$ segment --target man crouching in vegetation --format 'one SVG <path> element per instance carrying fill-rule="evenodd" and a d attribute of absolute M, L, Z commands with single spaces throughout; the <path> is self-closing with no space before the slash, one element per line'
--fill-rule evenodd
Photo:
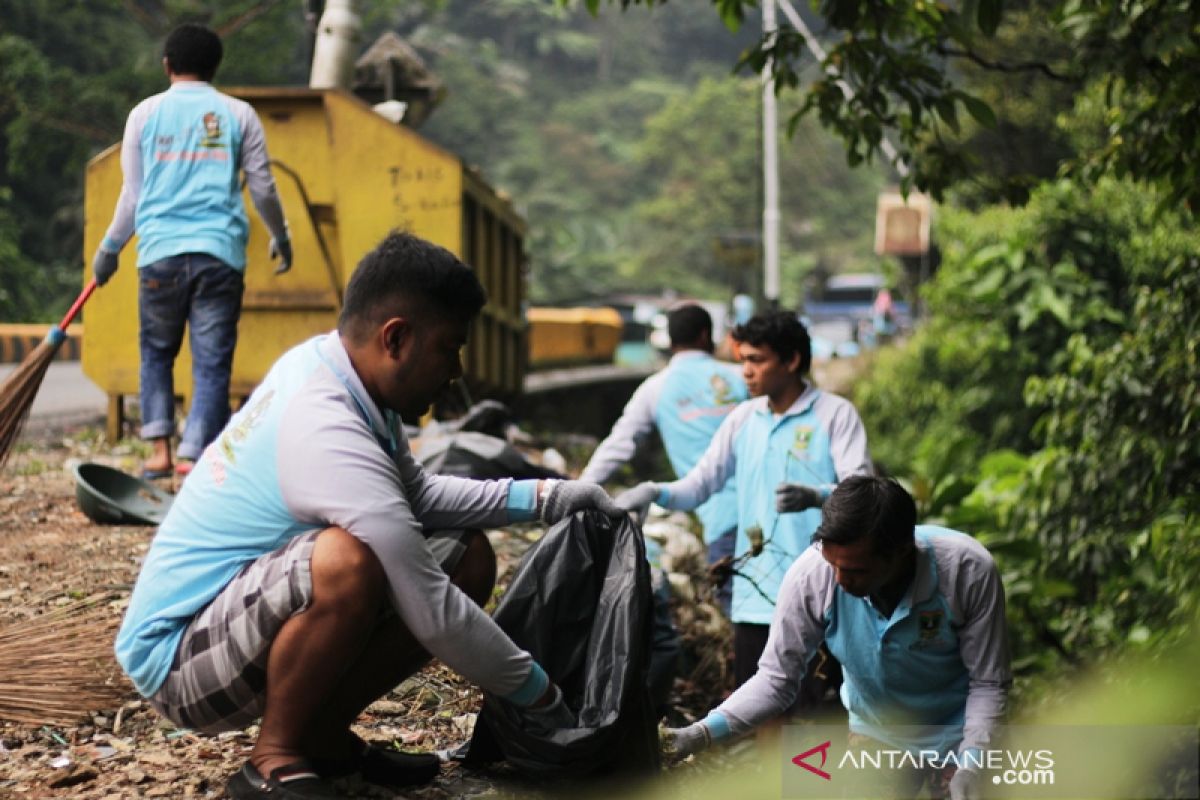
<path fill-rule="evenodd" d="M 786 711 L 792 704 L 808 663 L 823 640 L 843 667 L 842 697 L 848 713 L 852 747 L 864 749 L 870 744 L 909 750 L 935 750 L 942 757 L 937 768 L 906 775 L 913 793 L 928 779 L 932 797 L 973 800 L 979 796 L 982 756 L 1003 713 L 1011 678 L 1003 587 L 995 563 L 985 548 L 968 535 L 935 526 L 917 525 L 914 499 L 893 479 L 855 475 L 841 482 L 825 503 L 823 521 L 813 536 L 813 545 L 794 562 L 784 578 L 767 645 L 755 675 L 699 723 L 668 731 L 668 746 L 680 757 L 702 750 L 714 742 L 738 736 Z M 912 741 L 914 728 L 896 726 L 921 726 L 921 741 Z"/>
<path fill-rule="evenodd" d="M 561 693 L 530 655 L 517 647 L 481 609 L 495 582 L 495 556 L 480 530 L 453 530 L 539 519 L 549 525 L 584 507 L 621 514 L 601 488 L 574 481 L 481 481 L 426 474 L 411 454 L 399 417 L 418 417 L 462 370 L 459 353 L 486 296 L 474 273 L 449 252 L 408 234 L 392 234 L 362 260 L 348 286 L 337 330 L 307 341 L 285 354 L 197 463 L 152 542 L 115 644 L 118 659 L 137 687 L 159 712 L 178 725 L 208 733 L 240 729 L 261 718 L 261 731 L 247 762 L 226 787 L 233 798 L 335 798 L 327 779 L 356 772 L 369 782 L 395 787 L 429 781 L 439 766 L 431 754 L 411 755 L 367 745 L 349 730 L 359 713 L 434 656 L 483 688 L 536 711 L 552 728 L 562 709 Z"/>

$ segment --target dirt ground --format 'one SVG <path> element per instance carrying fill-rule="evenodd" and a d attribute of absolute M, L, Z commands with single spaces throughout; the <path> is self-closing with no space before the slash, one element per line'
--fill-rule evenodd
<path fill-rule="evenodd" d="M 101 462 L 135 474 L 142 457 L 135 444 L 105 446 L 93 429 L 33 435 L 34 444 L 21 444 L 0 475 L 0 629 L 98 592 L 107 593 L 96 635 L 112 638 L 154 530 L 150 527 L 96 525 L 77 508 L 71 467 L 83 461 Z M 0 798 L 78 798 L 82 800 L 146 797 L 221 797 L 227 776 L 238 769 L 249 753 L 256 729 L 209 738 L 176 728 L 149 708 L 125 682 L 119 699 L 102 708 L 79 708 L 80 720 L 75 725 L 38 725 L 0 720 Z M 355 729 L 364 739 L 424 751 L 455 746 L 468 738 L 481 699 L 477 690 L 436 663 L 369 708 Z M 402 795 L 414 798 L 537 796 L 538 790 L 503 772 L 478 773 L 450 764 L 433 784 Z M 539 530 L 525 529 L 489 531 L 503 584 Z M 686 681 L 676 681 L 676 714 L 692 718 L 710 698 Z M 390 792 L 362 783 L 342 785 L 348 797 L 394 797 Z M 31 679 L 29 675 L 0 676 L 0 684 Z M 66 697 L 74 691 L 68 680 L 61 688 Z"/>

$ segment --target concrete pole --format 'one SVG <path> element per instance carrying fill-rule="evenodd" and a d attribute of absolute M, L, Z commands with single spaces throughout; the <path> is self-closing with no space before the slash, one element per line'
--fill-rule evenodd
<path fill-rule="evenodd" d="M 778 132 L 775 84 L 772 74 L 772 61 L 768 60 L 764 68 L 762 77 L 763 89 L 763 174 L 764 194 L 763 227 L 764 297 L 769 307 L 777 306 L 780 294 L 779 253 L 779 229 L 780 223 L 777 131 Z M 773 45 L 777 33 L 776 10 L 776 0 L 764 0 L 762 17 L 764 40 L 767 45 Z"/>

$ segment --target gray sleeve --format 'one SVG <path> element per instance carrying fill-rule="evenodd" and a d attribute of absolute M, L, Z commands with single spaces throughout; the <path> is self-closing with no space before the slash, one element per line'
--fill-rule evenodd
<path fill-rule="evenodd" d="M 462 486 L 438 487 L 438 482 L 422 483 L 418 475 L 404 482 L 396 463 L 382 450 L 364 421 L 335 390 L 323 389 L 318 384 L 301 393 L 284 413 L 278 435 L 277 469 L 284 502 L 297 520 L 315 527 L 339 526 L 365 543 L 378 557 L 387 577 L 392 603 L 403 622 L 430 653 L 485 690 L 509 696 L 523 685 L 533 667 L 533 658 L 516 646 L 476 604 L 450 582 L 426 545 L 422 525 L 414 508 L 422 508 L 429 517 L 438 521 L 440 504 L 471 496 L 483 506 L 485 497 L 498 501 L 508 491 L 506 482 L 495 482 L 481 491 L 460 493 Z M 415 498 L 408 493 L 414 485 L 419 493 Z M 495 509 L 488 509 L 477 517 L 483 519 Z M 470 512 L 455 519 L 472 519 Z"/>
<path fill-rule="evenodd" d="M 685 476 L 673 482 L 663 484 L 658 502 L 673 510 L 692 510 L 700 505 L 723 487 L 736 470 L 736 456 L 734 446 L 736 435 L 752 412 L 752 401 L 747 401 L 738 405 L 724 420 L 714 435 L 713 440 L 695 467 Z"/>
<path fill-rule="evenodd" d="M 132 110 L 127 119 L 121 145 L 120 160 L 123 178 L 122 186 L 111 223 L 105 234 L 101 247 L 111 252 L 120 252 L 132 237 L 135 229 L 136 210 L 143 183 L 143 166 L 140 140 L 150 106 L 149 101 L 144 101 Z"/>
<path fill-rule="evenodd" d="M 626 463 L 635 455 L 640 444 L 655 428 L 655 409 L 659 398 L 665 373 L 660 372 L 645 380 L 632 395 L 610 433 L 598 446 L 580 476 L 580 480 L 602 483 L 610 478 L 622 464 Z"/>
<path fill-rule="evenodd" d="M 768 640 L 754 676 L 739 688 L 714 711 L 728 723 L 729 735 L 738 736 L 785 711 L 793 704 L 809 662 L 825 637 L 825 617 L 833 592 L 832 572 L 817 549 L 809 547 L 790 567 L 782 582 Z"/>
<path fill-rule="evenodd" d="M 986 749 L 991 742 L 992 733 L 1001 722 L 1006 710 L 1007 697 L 1012 681 L 1003 585 L 997 568 L 990 555 L 976 542 L 972 541 L 979 554 L 964 564 L 955 588 L 962 615 L 962 624 L 957 632 L 961 656 L 969 675 L 962 748 L 972 747 Z"/>
<path fill-rule="evenodd" d="M 288 237 L 283 210 L 279 199 L 275 182 L 271 172 L 264 134 L 260 120 L 250 105 L 230 98 L 230 106 L 239 122 L 242 132 L 241 167 L 246 177 L 247 187 L 252 201 L 260 217 L 274 239 L 282 240 Z"/>
<path fill-rule="evenodd" d="M 865 428 L 858 412 L 851 402 L 838 396 L 822 392 L 815 410 L 829 430 L 830 451 L 838 481 L 857 475 L 870 475 L 873 470 L 870 458 Z"/>

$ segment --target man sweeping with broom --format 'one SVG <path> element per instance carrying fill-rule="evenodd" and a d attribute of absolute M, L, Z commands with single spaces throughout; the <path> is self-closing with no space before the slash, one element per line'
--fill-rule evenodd
<path fill-rule="evenodd" d="M 140 381 L 142 436 L 151 442 L 154 451 L 144 466 L 143 478 L 160 478 L 172 475 L 171 438 L 175 431 L 175 404 L 172 371 L 187 324 L 189 328 L 194 392 L 174 471 L 183 475 L 228 419 L 230 378 L 242 300 L 248 225 L 238 178 L 244 172 L 251 199 L 271 235 L 270 254 L 281 256 L 276 275 L 289 270 L 292 258 L 288 232 L 271 172 L 261 123 L 250 104 L 218 92 L 210 85 L 224 53 L 218 34 L 199 24 L 185 24 L 172 31 L 165 42 L 163 63 L 171 88 L 138 104 L 129 115 L 122 142 L 121 161 L 124 180 L 114 217 L 93 258 L 93 275 L 102 287 L 117 270 L 119 254 L 136 230 L 138 237 Z"/>
<path fill-rule="evenodd" d="M 430 780 L 438 771 L 437 758 L 369 747 L 349 727 L 363 709 L 434 656 L 487 690 L 534 711 L 549 728 L 564 713 L 561 694 L 530 655 L 517 647 L 481 609 L 496 579 L 494 554 L 481 531 L 446 530 L 538 519 L 549 525 L 580 509 L 595 508 L 615 516 L 622 514 L 598 485 L 576 481 L 482 481 L 426 474 L 411 454 L 399 417 L 420 415 L 462 370 L 459 353 L 486 296 L 474 273 L 448 251 L 407 234 L 392 234 L 362 260 L 348 285 L 337 331 L 307 341 L 285 354 L 198 462 L 152 542 L 116 641 L 117 660 L 156 709 L 176 724 L 208 733 L 244 728 L 261 716 L 261 732 L 246 764 L 227 784 L 234 798 L 323 798 L 336 796 L 327 779 L 355 772 L 370 782 L 396 787 Z"/>

